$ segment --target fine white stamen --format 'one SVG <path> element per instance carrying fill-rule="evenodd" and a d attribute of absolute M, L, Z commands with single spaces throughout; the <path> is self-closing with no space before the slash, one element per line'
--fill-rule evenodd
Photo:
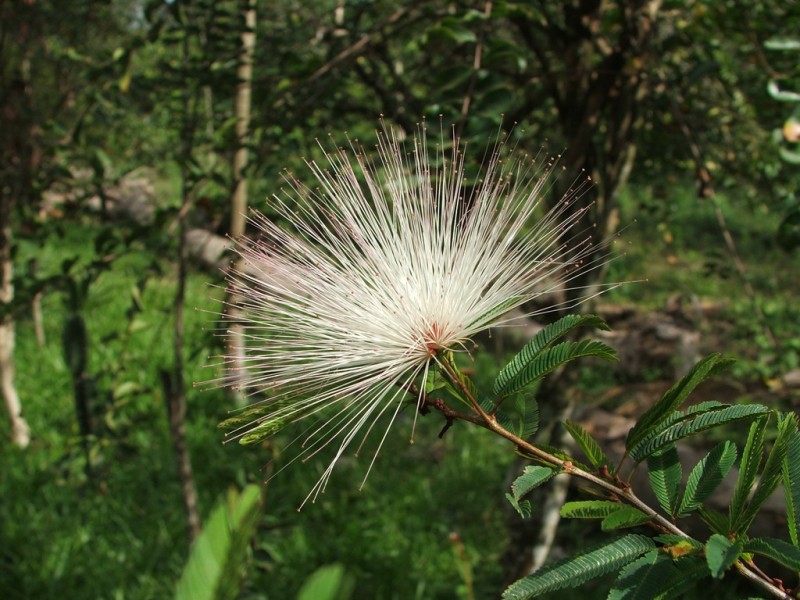
<path fill-rule="evenodd" d="M 360 433 L 359 451 L 383 415 L 390 421 L 367 470 L 367 476 L 403 404 L 421 405 L 426 381 L 441 351 L 465 349 L 465 342 L 488 327 L 512 324 L 505 313 L 554 290 L 573 290 L 570 281 L 607 263 L 587 233 L 573 230 L 588 209 L 574 206 L 591 184 L 577 179 L 570 191 L 547 213 L 541 204 L 554 182 L 548 178 L 558 160 L 514 159 L 500 141 L 484 161 L 480 176 L 470 185 L 462 146 L 454 137 L 450 151 L 439 145 L 430 152 L 424 124 L 410 141 L 403 142 L 392 128 L 379 133 L 374 163 L 358 144 L 326 153 L 327 165 L 307 162 L 316 182 L 313 188 L 286 174 L 289 189 L 273 203 L 285 224 L 279 225 L 258 214 L 251 219 L 259 232 L 257 239 L 238 248 L 245 265 L 230 281 L 240 309 L 238 318 L 244 330 L 245 359 L 239 371 L 221 381 L 242 383 L 247 395 L 266 394 L 267 415 L 233 433 L 237 438 L 263 423 L 282 424 L 312 417 L 318 419 L 299 439 L 304 460 L 328 448 L 335 456 L 306 500 L 323 492 L 337 461 Z M 240 349 L 232 349 L 225 363 L 234 364 Z"/>

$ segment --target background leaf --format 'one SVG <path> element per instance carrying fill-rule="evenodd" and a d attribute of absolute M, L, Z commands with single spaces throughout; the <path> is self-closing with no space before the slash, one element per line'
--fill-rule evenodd
<path fill-rule="evenodd" d="M 261 491 L 258 485 L 248 485 L 240 493 L 235 490 L 230 491 L 226 500 L 215 508 L 191 550 L 188 561 L 179 580 L 175 596 L 175 600 L 231 600 L 238 596 L 248 545 L 256 530 L 261 517 Z"/>

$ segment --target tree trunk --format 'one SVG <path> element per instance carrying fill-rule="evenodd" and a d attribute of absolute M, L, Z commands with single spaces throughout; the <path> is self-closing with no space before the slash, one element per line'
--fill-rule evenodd
<path fill-rule="evenodd" d="M 11 423 L 11 431 L 12 441 L 21 448 L 27 447 L 30 441 L 30 429 L 22 414 L 21 403 L 14 383 L 15 369 L 13 353 L 15 342 L 15 324 L 12 316 L 9 311 L 2 318 L 0 322 L 0 385 Z M 14 297 L 13 276 L 13 261 L 11 248 L 12 234 L 10 221 L 12 212 L 11 199 L 0 191 L 0 301 L 8 307 Z"/>
<path fill-rule="evenodd" d="M 235 101 L 237 149 L 233 161 L 233 175 L 234 185 L 231 203 L 231 215 L 230 236 L 236 240 L 244 236 L 246 223 L 247 197 L 247 180 L 245 172 L 249 154 L 248 150 L 251 101 L 253 58 L 255 47 L 255 31 L 256 19 L 255 0 L 241 0 L 241 8 L 243 12 L 245 28 L 241 36 L 241 46 L 237 76 L 238 80 Z M 231 355 L 232 360 L 228 368 L 228 372 L 236 404 L 243 405 L 246 400 L 241 379 L 245 357 L 245 343 L 236 296 L 229 298 L 228 318 L 230 322 Z M 232 266 L 234 273 L 239 270 L 235 260 Z"/>
<path fill-rule="evenodd" d="M 13 442 L 21 448 L 27 447 L 30 441 L 30 429 L 22 414 L 21 403 L 14 383 L 15 371 L 14 359 L 15 325 L 11 304 L 14 297 L 13 274 L 14 270 L 12 249 L 13 233 L 11 223 L 16 203 L 26 201 L 30 196 L 37 156 L 34 145 L 36 137 L 30 114 L 30 90 L 28 84 L 28 62 L 24 59 L 17 79 L 12 81 L 0 109 L 8 126 L 0 143 L 0 301 L 7 309 L 0 318 L 0 387 L 11 423 L 11 434 Z"/>
<path fill-rule="evenodd" d="M 183 185 L 183 204 L 179 220 L 177 285 L 173 305 L 174 320 L 173 335 L 174 364 L 172 371 L 162 370 L 161 377 L 168 414 L 170 432 L 173 445 L 187 519 L 189 542 L 193 543 L 200 534 L 201 528 L 196 487 L 194 481 L 191 459 L 186 442 L 185 422 L 186 410 L 183 351 L 184 339 L 184 311 L 187 270 L 187 259 L 185 246 L 186 226 L 185 221 L 190 201 L 189 192 L 186 188 L 188 175 L 184 172 Z"/>
<path fill-rule="evenodd" d="M 247 205 L 247 179 L 244 172 L 248 161 L 249 126 L 250 121 L 253 62 L 255 46 L 255 31 L 256 19 L 255 0 L 242 0 L 242 7 L 245 28 L 241 36 L 241 46 L 237 76 L 237 87 L 235 99 L 235 115 L 236 121 L 235 130 L 237 141 L 237 148 L 233 160 L 233 193 L 231 203 L 231 214 L 230 235 L 235 239 L 241 237 L 245 231 L 245 225 Z"/>

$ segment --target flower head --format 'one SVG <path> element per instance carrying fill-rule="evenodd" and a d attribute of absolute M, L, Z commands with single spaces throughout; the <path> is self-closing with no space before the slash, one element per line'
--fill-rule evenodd
<path fill-rule="evenodd" d="M 557 159 L 513 158 L 500 141 L 484 161 L 480 176 L 468 186 L 462 145 L 455 139 L 440 139 L 432 154 L 423 125 L 411 140 L 402 140 L 392 128 L 379 131 L 376 158 L 373 162 L 357 143 L 326 153 L 327 165 L 307 164 L 317 183 L 311 188 L 287 174 L 289 186 L 282 197 L 275 197 L 275 207 L 285 223 L 273 222 L 259 214 L 253 218 L 260 237 L 238 248 L 244 265 L 231 281 L 241 310 L 246 348 L 231 351 L 247 356 L 235 378 L 251 393 L 266 393 L 264 415 L 237 432 L 242 435 L 256 427 L 271 429 L 302 418 L 311 424 L 301 437 L 306 457 L 328 447 L 334 458 L 311 494 L 321 492 L 338 458 L 354 441 L 361 445 L 383 416 L 388 422 L 377 449 L 402 407 L 419 400 L 409 390 L 424 389 L 424 382 L 445 351 L 459 351 L 478 331 L 509 323 L 508 311 L 560 287 L 580 273 L 597 266 L 590 239 L 571 231 L 585 210 L 573 206 L 588 184 L 581 180 L 553 209 L 544 212 L 542 204 Z"/>

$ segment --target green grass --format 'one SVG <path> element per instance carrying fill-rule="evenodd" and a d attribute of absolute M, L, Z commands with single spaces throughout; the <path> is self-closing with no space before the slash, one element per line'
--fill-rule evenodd
<path fill-rule="evenodd" d="M 797 276 L 797 254 L 781 251 L 776 241 L 776 232 L 782 216 L 780 210 L 766 203 L 754 205 L 743 199 L 720 196 L 718 200 L 745 268 L 746 276 L 755 291 L 757 304 L 778 341 L 777 350 L 769 341 L 763 324 L 736 268 L 724 240 L 711 199 L 698 200 L 692 188 L 676 186 L 666 198 L 653 198 L 649 189 L 628 188 L 620 200 L 621 222 L 628 225 L 616 247 L 616 259 L 611 265 L 608 280 L 643 280 L 612 291 L 603 301 L 632 303 L 643 309 L 661 309 L 668 299 L 677 295 L 688 300 L 707 301 L 718 305 L 719 313 L 712 322 L 696 322 L 703 333 L 702 348 L 704 352 L 723 350 L 741 361 L 734 371 L 737 376 L 749 378 L 774 378 L 800 365 L 799 345 L 800 331 L 800 280 Z"/>

